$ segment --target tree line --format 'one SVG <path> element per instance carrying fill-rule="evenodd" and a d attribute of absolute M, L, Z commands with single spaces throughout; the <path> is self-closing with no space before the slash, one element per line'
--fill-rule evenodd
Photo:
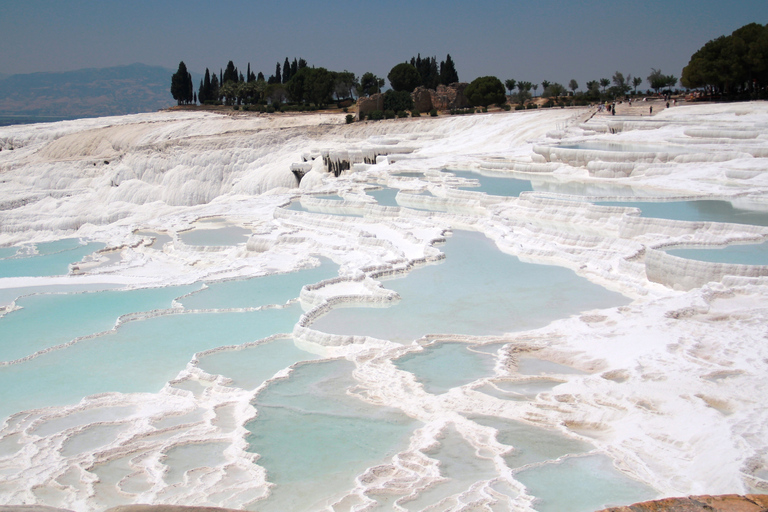
<path fill-rule="evenodd" d="M 736 30 L 728 36 L 721 36 L 708 42 L 694 54 L 682 72 L 682 85 L 688 88 L 703 88 L 707 94 L 719 96 L 724 99 L 764 99 L 768 97 L 768 24 L 750 23 Z"/>
<path fill-rule="evenodd" d="M 360 77 L 349 71 L 330 71 L 322 67 L 310 67 L 304 58 L 294 58 L 292 62 L 286 57 L 282 65 L 277 61 L 274 74 L 266 78 L 262 72 L 254 73 L 248 63 L 246 74 L 239 71 L 231 60 L 217 75 L 207 68 L 197 90 L 194 90 L 191 77 L 184 62 L 180 62 L 177 72 L 173 74 L 171 82 L 171 93 L 179 105 L 191 104 L 212 105 L 269 105 L 275 108 L 281 108 L 283 103 L 289 102 L 295 105 L 327 105 L 333 101 L 340 102 L 381 92 L 385 84 L 385 80 L 368 71 Z M 437 85 L 458 82 L 458 74 L 450 54 L 438 65 L 435 57 L 422 58 L 420 54 L 410 60 L 417 77 L 416 85 L 434 89 Z"/>
<path fill-rule="evenodd" d="M 179 104 L 269 105 L 275 109 L 284 109 L 284 104 L 321 107 L 335 101 L 339 103 L 382 92 L 385 80 L 368 71 L 359 77 L 348 71 L 330 71 L 322 67 L 309 66 L 305 59 L 297 58 L 291 61 L 286 57 L 282 65 L 277 61 L 274 73 L 267 78 L 261 72 L 254 73 L 249 64 L 244 75 L 231 61 L 217 74 L 207 68 L 196 92 L 193 87 L 191 76 L 182 60 L 171 81 L 171 93 Z M 738 29 L 728 36 L 722 36 L 707 43 L 692 56 L 689 63 L 682 71 L 680 82 L 685 88 L 703 88 L 708 94 L 730 99 L 756 99 L 768 97 L 768 25 L 752 23 Z M 505 104 L 508 98 L 520 108 L 529 105 L 541 85 L 541 96 L 547 99 L 546 106 L 570 104 L 581 105 L 624 98 L 637 94 L 643 78 L 616 71 L 612 77 L 587 81 L 583 91 L 574 78 L 566 86 L 545 80 L 539 83 L 510 79 L 502 83 L 498 78 L 490 76 L 476 78 L 463 92 L 474 106 L 485 106 L 495 103 Z M 406 111 L 413 104 L 410 95 L 418 86 L 433 89 L 460 81 L 451 54 L 438 63 L 436 57 L 423 57 L 419 55 L 395 65 L 386 76 L 392 89 L 385 94 L 384 103 L 394 111 Z M 678 85 L 678 77 L 653 68 L 645 80 L 656 93 L 670 93 Z"/>

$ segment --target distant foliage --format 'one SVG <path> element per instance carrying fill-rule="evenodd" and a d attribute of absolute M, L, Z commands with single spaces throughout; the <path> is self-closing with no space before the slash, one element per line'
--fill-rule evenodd
<path fill-rule="evenodd" d="M 652 72 L 647 78 L 647 80 L 653 89 L 658 93 L 660 89 L 675 87 L 679 79 L 673 75 L 665 75 L 659 70 L 652 68 Z"/>
<path fill-rule="evenodd" d="M 480 77 L 471 82 L 463 92 L 472 106 L 481 106 L 486 107 L 492 104 L 502 104 L 506 103 L 505 87 L 499 79 L 493 76 Z"/>
<path fill-rule="evenodd" d="M 681 82 L 685 88 L 706 88 L 709 92 L 748 99 L 761 99 L 767 97 L 766 88 L 768 88 L 768 24 L 751 23 L 736 30 L 729 36 L 722 36 L 707 43 L 692 56 L 687 66 L 683 68 Z"/>
<path fill-rule="evenodd" d="M 406 63 L 400 63 L 393 67 L 387 76 L 391 86 L 396 91 L 406 91 L 409 93 L 421 84 L 421 78 L 418 71 L 413 65 Z"/>
<path fill-rule="evenodd" d="M 396 112 L 400 111 L 411 110 L 413 107 L 413 101 L 410 93 L 405 91 L 399 91 L 389 90 L 384 94 L 383 103 L 384 110 L 392 110 Z"/>
<path fill-rule="evenodd" d="M 459 77 L 457 72 L 455 68 L 455 65 L 450 55 L 451 54 L 447 54 L 446 60 L 440 63 L 440 84 L 447 85 L 454 83 L 459 82 Z"/>
<path fill-rule="evenodd" d="M 369 96 L 380 92 L 385 83 L 384 79 L 377 76 L 370 72 L 365 72 L 362 76 L 359 82 L 357 89 L 358 96 Z"/>
<path fill-rule="evenodd" d="M 194 92 L 191 75 L 188 71 L 184 62 L 181 61 L 177 72 L 172 75 L 171 84 L 171 91 L 172 97 L 176 100 L 179 105 L 192 103 L 194 96 Z"/>

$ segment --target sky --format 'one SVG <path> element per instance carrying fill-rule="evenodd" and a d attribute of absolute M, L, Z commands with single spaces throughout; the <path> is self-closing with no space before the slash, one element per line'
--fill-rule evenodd
<path fill-rule="evenodd" d="M 615 72 L 646 78 L 654 68 L 679 77 L 690 56 L 709 40 L 728 34 L 748 23 L 768 24 L 768 0 L 637 0 L 463 0 L 376 0 L 282 0 L 220 0 L 215 2 L 199 0 L 0 0 L 0 75 L 66 71 L 141 63 L 175 69 L 182 60 L 194 74 L 225 67 L 229 59 L 244 73 L 249 62 L 254 71 L 273 75 L 276 63 L 300 57 L 312 65 L 336 71 L 349 70 L 359 76 L 368 71 L 385 78 L 392 66 L 416 56 L 436 56 L 438 63 L 450 53 L 462 82 L 488 75 L 538 83 L 544 80 L 566 84 L 574 78 L 583 89 L 587 81 L 612 77 Z"/>

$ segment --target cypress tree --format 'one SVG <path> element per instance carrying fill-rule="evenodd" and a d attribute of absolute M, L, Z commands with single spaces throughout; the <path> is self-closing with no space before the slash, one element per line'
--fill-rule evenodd
<path fill-rule="evenodd" d="M 441 62 L 440 69 L 440 83 L 446 85 L 460 81 L 459 80 L 458 75 L 456 71 L 455 66 L 450 54 L 448 54 L 445 61 Z"/>
<path fill-rule="evenodd" d="M 177 72 L 172 75 L 171 86 L 170 90 L 173 98 L 177 100 L 178 106 L 191 100 L 192 91 L 191 80 L 191 76 L 187 70 L 185 63 L 181 60 Z"/>
<path fill-rule="evenodd" d="M 281 83 L 282 79 L 282 77 L 281 66 L 279 62 L 276 65 L 276 69 L 274 77 L 275 77 L 275 83 Z"/>
<path fill-rule="evenodd" d="M 293 61 L 291 64 L 291 77 L 292 77 L 297 74 L 298 68 L 298 63 L 296 58 L 295 57 Z"/>
<path fill-rule="evenodd" d="M 227 65 L 222 77 L 221 84 L 222 85 L 227 82 L 232 81 L 237 82 L 237 72 L 234 65 L 232 61 L 230 60 Z"/>
<path fill-rule="evenodd" d="M 215 74 L 214 74 L 211 80 L 211 95 L 209 99 L 217 103 L 220 99 L 219 94 L 220 83 Z"/>
<path fill-rule="evenodd" d="M 257 76 L 257 81 L 264 81 L 265 79 L 265 78 L 264 74 L 260 71 Z"/>
<path fill-rule="evenodd" d="M 191 73 L 187 73 L 186 90 L 186 99 L 187 103 L 192 103 L 194 99 L 194 88 L 192 80 Z"/>
<path fill-rule="evenodd" d="M 290 80 L 291 76 L 291 69 L 289 61 L 287 57 L 286 57 L 283 65 L 282 74 L 282 83 L 284 84 L 288 82 Z"/>
<path fill-rule="evenodd" d="M 251 74 L 250 63 L 248 63 L 247 66 L 247 72 L 246 76 L 247 82 L 249 82 L 253 81 L 251 78 Z"/>
<path fill-rule="evenodd" d="M 304 68 L 308 66 L 307 62 L 303 58 L 299 58 L 297 67 L 300 69 Z"/>

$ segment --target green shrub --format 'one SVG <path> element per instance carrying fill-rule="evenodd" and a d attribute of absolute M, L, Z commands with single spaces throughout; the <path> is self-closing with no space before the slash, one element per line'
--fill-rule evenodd
<path fill-rule="evenodd" d="M 389 90 L 385 94 L 384 92 L 383 103 L 384 110 L 391 110 L 396 112 L 403 110 L 411 110 L 413 107 L 413 101 L 410 92 Z"/>
<path fill-rule="evenodd" d="M 232 109 L 236 111 L 239 110 L 239 106 L 237 105 L 233 105 Z"/>
<path fill-rule="evenodd" d="M 271 114 L 275 112 L 275 108 L 271 105 L 270 105 L 266 107 L 266 113 Z"/>
<path fill-rule="evenodd" d="M 536 104 L 532 103 L 531 103 L 526 106 L 526 109 L 536 109 L 538 108 Z"/>
<path fill-rule="evenodd" d="M 525 110 L 525 107 L 523 105 L 519 105 L 519 104 L 515 106 L 515 110 L 517 111 L 518 110 Z"/>
<path fill-rule="evenodd" d="M 343 107 L 343 109 L 342 109 L 344 113 L 347 113 L 348 111 L 348 107 Z"/>
<path fill-rule="evenodd" d="M 498 78 L 492 76 L 478 77 L 470 83 L 464 91 L 464 94 L 472 106 L 487 106 L 491 104 L 495 104 L 502 103 L 506 101 L 505 87 Z"/>
<path fill-rule="evenodd" d="M 483 114 L 484 113 L 487 113 L 488 111 L 487 107 L 485 105 L 482 109 Z"/>
<path fill-rule="evenodd" d="M 374 111 L 369 112 L 368 117 L 369 120 L 376 121 L 381 120 L 384 118 L 384 114 L 382 111 L 378 110 L 374 110 Z"/>
<path fill-rule="evenodd" d="M 421 115 L 419 110 L 415 109 L 413 110 L 411 110 L 411 117 L 420 117 Z"/>
<path fill-rule="evenodd" d="M 354 122 L 355 116 L 352 114 L 347 114 L 345 118 L 346 122 L 346 124 L 350 124 Z"/>
<path fill-rule="evenodd" d="M 431 109 L 429 113 L 430 115 L 430 116 L 434 117 L 438 116 L 438 112 L 435 108 Z"/>
<path fill-rule="evenodd" d="M 511 110 L 511 106 L 509 104 L 505 103 L 501 105 L 501 108 L 505 111 L 509 111 Z"/>
<path fill-rule="evenodd" d="M 407 112 L 406 112 L 402 110 L 396 113 L 396 116 L 399 118 L 407 118 L 408 116 Z"/>

